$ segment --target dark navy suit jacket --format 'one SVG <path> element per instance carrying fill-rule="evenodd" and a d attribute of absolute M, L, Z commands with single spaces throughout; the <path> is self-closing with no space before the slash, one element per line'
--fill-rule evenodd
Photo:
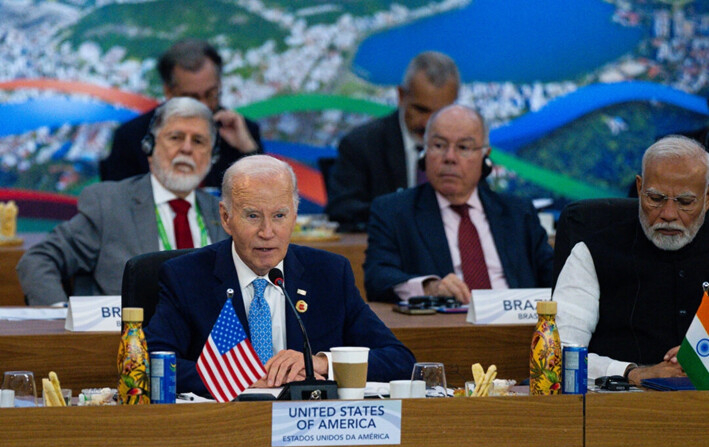
<path fill-rule="evenodd" d="M 364 267 L 367 298 L 371 301 L 397 301 L 393 287 L 412 278 L 427 275 L 436 275 L 442 277 L 454 271 L 438 203 L 433 188 L 428 182 L 419 186 L 377 198 L 372 205 L 368 228 L 369 238 Z M 509 288 L 551 287 L 553 265 L 553 251 L 548 242 L 547 234 L 541 225 L 533 205 L 528 200 L 492 192 L 485 183 L 478 187 L 479 194 L 502 265 Z"/>
<path fill-rule="evenodd" d="M 291 244 L 284 261 L 284 282 L 291 299 L 307 301 L 308 309 L 300 315 L 307 330 L 313 352 L 327 351 L 333 346 L 370 346 L 368 377 L 369 381 L 386 381 L 409 378 L 415 361 L 413 354 L 399 341 L 362 299 L 355 285 L 352 270 L 346 258 L 323 251 Z M 231 287 L 235 292 L 233 303 L 237 314 L 248 335 L 250 333 L 239 282 L 232 257 L 231 238 L 164 263 L 160 273 L 160 301 L 146 331 L 147 340 L 150 351 L 162 350 L 175 351 L 177 358 L 177 391 L 209 395 L 195 368 L 196 361 L 226 300 L 226 290 Z M 303 352 L 303 338 L 293 312 L 286 305 L 286 332 L 287 348 Z M 306 292 L 305 296 L 296 292 L 300 289 Z"/>

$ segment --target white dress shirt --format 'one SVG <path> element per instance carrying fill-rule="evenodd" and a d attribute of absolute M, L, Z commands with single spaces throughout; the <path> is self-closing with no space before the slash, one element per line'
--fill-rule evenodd
<path fill-rule="evenodd" d="M 264 297 L 270 309 L 271 314 L 273 355 L 286 348 L 285 297 L 282 290 L 268 279 L 267 275 L 261 277 L 255 274 L 241 259 L 237 253 L 233 241 L 232 244 L 232 255 L 240 285 L 246 314 L 248 316 L 250 308 L 254 295 L 254 288 L 252 282 L 257 278 L 262 278 L 269 282 L 264 292 Z M 283 260 L 275 267 L 283 271 Z"/>
<path fill-rule="evenodd" d="M 588 346 L 599 320 L 599 310 L 600 288 L 591 253 L 585 243 L 579 242 L 574 246 L 559 275 L 552 299 L 558 302 L 558 310 L 556 321 L 562 344 L 568 343 Z M 626 369 L 631 363 L 616 360 L 589 352 L 588 363 L 588 378 L 590 382 L 598 377 L 612 375 L 624 375 Z"/>
<path fill-rule="evenodd" d="M 492 289 L 509 289 L 504 272 L 486 216 L 476 188 L 468 200 L 470 218 L 477 230 L 488 271 Z M 462 265 L 458 240 L 458 230 L 461 219 L 460 215 L 451 208 L 451 203 L 436 191 L 436 198 L 439 206 L 453 266 L 454 272 L 459 278 L 463 279 Z M 395 286 L 394 291 L 403 301 L 413 296 L 423 295 L 423 282 L 429 278 L 440 279 L 437 275 L 429 275 L 414 278 Z"/>
<path fill-rule="evenodd" d="M 174 223 L 175 213 L 168 202 L 179 197 L 167 189 L 151 174 L 150 176 L 153 194 L 153 199 L 164 228 L 168 240 L 172 249 L 176 249 L 176 243 L 174 231 Z M 196 195 L 193 190 L 185 199 L 191 205 L 188 211 L 187 216 L 193 241 L 194 247 L 197 248 L 201 247 L 201 235 L 199 226 L 197 221 L 196 202 Z M 162 251 L 166 249 L 161 239 L 159 238 L 159 250 Z M 210 238 L 207 232 L 207 245 L 211 243 Z"/>
<path fill-rule="evenodd" d="M 407 182 L 408 187 L 412 187 L 417 186 L 418 180 L 418 162 L 420 154 L 416 147 L 418 145 L 422 145 L 422 143 L 418 143 L 408 130 L 403 116 L 405 111 L 401 108 L 399 111 L 399 123 L 401 131 L 405 155 Z"/>

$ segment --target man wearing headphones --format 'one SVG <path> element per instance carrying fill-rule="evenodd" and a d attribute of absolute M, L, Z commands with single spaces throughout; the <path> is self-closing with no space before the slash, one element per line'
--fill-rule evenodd
<path fill-rule="evenodd" d="M 102 182 L 86 187 L 78 199 L 78 214 L 68 221 L 56 226 L 45 240 L 30 248 L 23 256 L 17 266 L 20 283 L 30 305 L 51 305 L 65 302 L 67 297 L 62 285 L 71 282 L 78 273 L 83 281 L 74 281 L 74 293 L 78 295 L 120 295 L 123 270 L 127 260 L 139 254 L 169 249 L 201 247 L 226 238 L 226 234 L 220 224 L 218 201 L 215 197 L 197 189 L 215 160 L 216 127 L 210 109 L 192 98 L 177 97 L 170 100 L 159 107 L 141 144 L 150 165 L 150 173 L 115 182 Z M 222 131 L 222 137 L 230 142 L 237 138 L 236 130 Z"/>
<path fill-rule="evenodd" d="M 598 231 L 574 246 L 559 275 L 553 295 L 558 304 L 557 322 L 561 338 L 564 342 L 589 346 L 588 377 L 592 379 L 602 376 L 623 375 L 633 384 L 640 385 L 643 379 L 685 375 L 675 357 L 702 299 L 702 285 L 709 277 L 709 228 L 705 223 L 705 215 L 709 205 L 709 156 L 702 145 L 691 139 L 676 135 L 660 139 L 646 150 L 642 162 L 642 176 L 636 176 L 636 187 L 639 198 L 638 213 L 635 218 L 621 219 Z"/>
<path fill-rule="evenodd" d="M 258 125 L 231 110 L 223 109 L 220 104 L 222 59 L 214 47 L 205 41 L 194 39 L 186 39 L 178 42 L 162 55 L 158 63 L 158 71 L 163 82 L 164 97 L 168 100 L 175 97 L 191 97 L 203 103 L 214 113 L 214 119 L 220 127 L 220 133 L 235 132 L 236 138 L 229 141 L 222 139 L 218 144 L 221 155 L 218 161 L 214 163 L 203 182 L 204 186 L 221 187 L 221 180 L 224 172 L 233 162 L 246 155 L 263 152 Z M 148 131 L 149 124 L 154 115 L 155 109 L 121 125 L 115 132 L 111 151 L 108 157 L 100 162 L 100 180 L 120 180 L 150 171 L 147 158 L 141 148 L 141 139 Z"/>
<path fill-rule="evenodd" d="M 532 204 L 528 200 L 492 192 L 483 179 L 490 167 L 485 168 L 490 150 L 487 130 L 483 119 L 478 112 L 462 105 L 450 105 L 433 114 L 425 128 L 425 171 L 429 182 L 416 187 L 379 197 L 372 204 L 368 229 L 369 237 L 364 267 L 367 298 L 371 301 L 396 301 L 419 295 L 452 296 L 464 303 L 471 302 L 471 289 L 549 287 L 552 279 L 553 252 Z"/>

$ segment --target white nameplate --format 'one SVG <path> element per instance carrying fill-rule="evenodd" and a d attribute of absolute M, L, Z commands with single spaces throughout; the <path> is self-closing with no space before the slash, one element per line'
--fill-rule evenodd
<path fill-rule="evenodd" d="M 121 296 L 71 296 L 69 301 L 65 326 L 65 330 L 80 332 L 91 332 L 98 331 L 121 332 Z"/>
<path fill-rule="evenodd" d="M 324 446 L 347 445 L 376 445 L 401 444 L 401 400 L 341 401 L 303 402 L 274 402 L 272 406 L 272 446 Z"/>
<path fill-rule="evenodd" d="M 537 301 L 551 300 L 551 288 L 529 288 L 527 289 L 485 290 L 472 290 L 473 299 L 468 311 L 466 321 L 476 324 L 525 324 L 537 322 L 536 305 Z"/>

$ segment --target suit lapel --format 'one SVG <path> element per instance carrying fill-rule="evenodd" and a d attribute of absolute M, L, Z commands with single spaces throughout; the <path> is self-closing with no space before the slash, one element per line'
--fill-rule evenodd
<path fill-rule="evenodd" d="M 157 223 L 155 215 L 155 208 L 151 183 L 149 174 L 146 174 L 132 185 L 132 191 L 129 191 L 130 197 L 130 202 L 129 206 L 135 228 L 135 233 L 139 246 L 146 252 L 154 252 L 159 250 Z"/>
<path fill-rule="evenodd" d="M 393 177 L 395 185 L 399 188 L 406 188 L 408 185 L 406 170 L 406 159 L 401 128 L 399 127 L 398 109 L 388 116 L 385 121 L 385 154 L 389 168 L 389 174 Z"/>
<path fill-rule="evenodd" d="M 235 311 L 245 330 L 248 337 L 250 338 L 250 331 L 247 318 L 239 281 L 234 264 L 231 248 L 232 246 L 232 239 L 230 238 L 218 243 L 213 273 L 217 279 L 217 283 L 212 290 L 212 296 L 217 298 L 221 308 L 226 300 L 226 291 L 230 288 L 234 290 L 234 294 L 232 301 Z"/>
<path fill-rule="evenodd" d="M 426 247 L 427 253 L 421 255 L 429 256 L 435 266 L 437 274 L 441 276 L 453 272 L 452 261 L 448 244 L 438 203 L 436 199 L 434 190 L 429 183 L 426 183 L 419 187 L 415 201 L 415 223 L 418 229 L 420 237 Z"/>
<path fill-rule="evenodd" d="M 479 197 L 483 206 L 488 223 L 502 266 L 509 287 L 514 288 L 518 286 L 518 278 L 514 276 L 517 269 L 514 266 L 514 241 L 510 239 L 514 233 L 510 219 L 501 203 L 497 199 L 494 193 L 486 186 L 478 187 Z"/>
<path fill-rule="evenodd" d="M 221 233 L 220 235 L 221 223 L 218 218 L 216 220 L 213 216 L 219 216 L 218 208 L 216 211 L 215 208 L 215 202 L 211 200 L 208 194 L 200 190 L 196 190 L 196 200 L 199 208 L 211 241 L 216 242 L 223 239 L 223 235 Z"/>
<path fill-rule="evenodd" d="M 303 297 L 297 294 L 298 289 L 309 292 L 309 285 L 303 280 L 304 267 L 294 252 L 292 244 L 286 255 L 284 262 L 284 280 L 287 291 L 291 299 L 295 300 L 294 305 L 301 299 L 308 302 L 307 295 Z M 287 301 L 285 303 L 286 334 L 287 348 L 303 352 L 304 340 L 298 323 L 294 313 Z M 300 316 L 307 330 L 309 326 L 309 312 L 303 312 Z"/>

